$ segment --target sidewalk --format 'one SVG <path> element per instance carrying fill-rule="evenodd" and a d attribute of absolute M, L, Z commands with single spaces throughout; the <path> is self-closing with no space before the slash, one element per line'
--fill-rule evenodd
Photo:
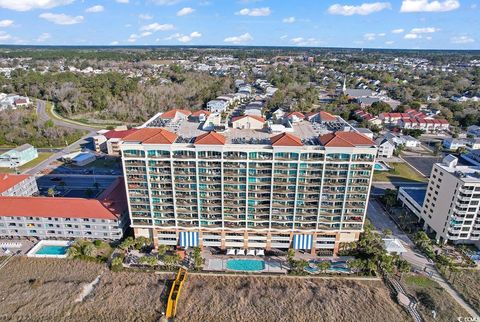
<path fill-rule="evenodd" d="M 480 317 L 473 308 L 460 297 L 460 296 L 448 283 L 440 274 L 433 263 L 421 253 L 414 249 L 414 244 L 407 235 L 403 233 L 389 216 L 385 212 L 381 206 L 377 201 L 372 199 L 369 203 L 367 211 L 367 215 L 378 231 L 381 232 L 387 228 L 391 230 L 393 236 L 401 240 L 403 245 L 407 250 L 407 252 L 402 254 L 402 258 L 406 260 L 411 264 L 413 268 L 420 270 L 424 270 L 424 268 L 433 273 L 432 278 L 435 281 L 446 291 L 473 317 L 478 319 Z"/>

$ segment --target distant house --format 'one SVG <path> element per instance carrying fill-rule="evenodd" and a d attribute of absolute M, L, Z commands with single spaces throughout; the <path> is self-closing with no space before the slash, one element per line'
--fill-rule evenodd
<path fill-rule="evenodd" d="M 228 102 L 223 100 L 212 100 L 207 103 L 207 108 L 210 112 L 215 113 L 221 113 L 226 111 L 228 106 Z"/>
<path fill-rule="evenodd" d="M 96 152 L 102 152 L 106 153 L 110 155 L 120 155 L 120 150 L 119 146 L 123 138 L 130 134 L 134 133 L 137 129 L 128 129 L 125 127 L 119 127 L 115 129 L 108 131 L 103 130 L 98 132 L 97 131 L 98 135 L 92 137 Z"/>
<path fill-rule="evenodd" d="M 62 159 L 64 162 L 68 163 L 81 167 L 86 165 L 96 160 L 96 157 L 94 153 L 90 152 L 75 152 L 63 156 Z"/>
<path fill-rule="evenodd" d="M 401 135 L 399 138 L 403 145 L 408 148 L 416 148 L 420 146 L 421 144 L 421 142 L 417 139 L 409 135 Z"/>
<path fill-rule="evenodd" d="M 357 131 L 363 135 L 371 139 L 372 141 L 373 139 L 374 133 L 370 130 L 367 128 L 356 128 Z"/>
<path fill-rule="evenodd" d="M 442 144 L 445 149 L 452 150 L 456 150 L 459 148 L 465 147 L 466 145 L 466 141 L 461 139 L 452 138 L 448 138 L 443 140 Z"/>
<path fill-rule="evenodd" d="M 480 126 L 474 125 L 470 125 L 472 126 L 467 127 L 467 135 L 473 136 L 476 137 L 480 137 Z"/>
<path fill-rule="evenodd" d="M 245 115 L 245 116 L 234 117 L 232 120 L 232 124 L 233 128 L 240 129 L 263 129 L 265 123 L 265 119 L 261 117 L 249 115 Z"/>
<path fill-rule="evenodd" d="M 37 158 L 38 154 L 37 150 L 30 144 L 24 144 L 16 148 L 6 152 L 0 155 L 0 167 L 4 167 L 13 168 L 21 166 Z"/>
<path fill-rule="evenodd" d="M 372 105 L 373 103 L 380 102 L 380 99 L 376 97 L 360 97 L 354 100 L 362 106 L 360 107 L 367 107 Z"/>
<path fill-rule="evenodd" d="M 475 150 L 478 149 L 480 149 L 480 138 L 475 137 L 475 138 L 468 139 L 466 145 L 468 147 Z"/>
<path fill-rule="evenodd" d="M 299 112 L 295 111 L 296 112 L 293 112 L 288 115 L 288 119 L 293 123 L 297 123 L 301 121 L 305 118 L 305 115 Z"/>
<path fill-rule="evenodd" d="M 24 98 L 18 98 L 14 100 L 14 106 L 18 108 L 19 107 L 25 107 L 29 105 L 29 99 L 26 97 L 22 97 Z"/>
<path fill-rule="evenodd" d="M 383 137 L 381 138 L 380 138 L 375 141 L 378 147 L 377 157 L 381 157 L 386 158 L 390 158 L 393 156 L 395 149 L 395 143 L 391 140 L 387 138 Z"/>
<path fill-rule="evenodd" d="M 190 117 L 192 119 L 195 121 L 201 122 L 205 122 L 208 117 L 211 113 L 211 112 L 204 110 L 198 110 L 200 111 L 196 111 L 191 114 Z"/>
<path fill-rule="evenodd" d="M 279 119 L 283 118 L 286 113 L 280 108 L 276 109 L 272 114 L 273 115 L 275 119 L 279 120 Z"/>

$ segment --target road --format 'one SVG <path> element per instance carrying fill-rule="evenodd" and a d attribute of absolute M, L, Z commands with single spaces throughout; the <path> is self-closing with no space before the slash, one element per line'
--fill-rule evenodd
<path fill-rule="evenodd" d="M 46 110 L 46 102 L 42 100 L 37 100 L 37 114 L 40 120 L 45 121 L 52 120 L 54 124 L 58 126 L 65 127 L 78 130 L 93 132 L 97 129 L 84 125 L 82 125 L 66 122 L 59 119 L 53 118 L 50 117 Z"/>
<path fill-rule="evenodd" d="M 418 270 L 424 270 L 425 267 L 428 272 L 432 272 L 432 279 L 438 283 L 443 288 L 473 317 L 479 320 L 479 316 L 471 306 L 463 300 L 459 294 L 452 288 L 440 274 L 432 262 L 414 248 L 414 244 L 407 235 L 402 232 L 377 201 L 372 199 L 369 203 L 367 211 L 367 216 L 379 232 L 380 232 L 387 228 L 391 230 L 393 237 L 397 238 L 401 241 L 407 252 L 402 254 L 402 258 L 408 261 L 412 266 L 414 268 Z"/>

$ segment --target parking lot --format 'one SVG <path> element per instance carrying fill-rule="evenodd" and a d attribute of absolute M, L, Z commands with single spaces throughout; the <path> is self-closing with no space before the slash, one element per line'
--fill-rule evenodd
<path fill-rule="evenodd" d="M 438 163 L 442 162 L 442 159 L 448 154 L 443 154 L 445 155 L 435 156 L 402 156 L 403 159 L 408 162 L 411 166 L 415 168 L 427 177 L 429 177 L 433 167 L 434 163 Z M 470 165 L 469 163 L 461 158 L 458 158 L 458 165 Z"/>

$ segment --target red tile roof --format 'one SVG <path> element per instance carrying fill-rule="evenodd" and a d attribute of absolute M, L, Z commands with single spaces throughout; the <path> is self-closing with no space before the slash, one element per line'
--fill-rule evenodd
<path fill-rule="evenodd" d="M 305 117 L 305 115 L 297 111 L 293 112 L 288 115 L 289 118 L 293 116 L 295 116 L 301 119 L 304 119 Z"/>
<path fill-rule="evenodd" d="M 207 116 L 208 116 L 212 113 L 206 110 L 198 110 L 200 111 L 196 111 L 191 114 L 191 116 L 196 117 L 198 117 L 202 115 L 203 114 Z"/>
<path fill-rule="evenodd" d="M 123 180 L 118 179 L 97 199 L 70 198 L 52 197 L 0 197 L 0 216 L 36 217 L 69 218 L 83 218 L 104 219 L 117 220 L 127 208 L 126 195 Z"/>
<path fill-rule="evenodd" d="M 328 121 L 326 122 L 332 121 L 336 121 L 337 119 L 336 117 L 329 113 L 324 111 L 320 111 L 319 113 L 320 115 L 320 119 L 323 121 Z"/>
<path fill-rule="evenodd" d="M 254 115 L 243 115 L 245 116 L 240 116 L 234 117 L 232 118 L 232 122 L 236 122 L 237 121 L 249 117 L 247 118 L 252 118 L 263 123 L 265 122 L 265 119 L 262 117 Z"/>
<path fill-rule="evenodd" d="M 127 136 L 123 138 L 124 141 L 129 142 L 139 142 L 149 144 L 171 144 L 175 142 L 177 135 L 169 131 L 162 128 L 142 128 Z"/>
<path fill-rule="evenodd" d="M 321 144 L 327 147 L 345 147 L 366 146 L 376 145 L 372 140 L 365 136 L 359 133 L 351 131 L 352 132 L 341 131 L 333 133 L 330 133 L 319 137 Z"/>
<path fill-rule="evenodd" d="M 224 145 L 226 141 L 225 137 L 222 135 L 218 133 L 212 131 L 201 135 L 197 137 L 196 138 L 194 144 L 207 145 Z"/>
<path fill-rule="evenodd" d="M 282 133 L 277 135 L 270 138 L 272 146 L 303 146 L 303 143 L 302 143 L 300 138 L 291 134 L 287 133 Z"/>
<path fill-rule="evenodd" d="M 112 130 L 107 132 L 103 134 L 107 139 L 117 138 L 122 139 L 128 135 L 129 135 L 137 131 L 137 129 L 130 129 L 128 130 L 122 130 L 118 131 Z"/>
<path fill-rule="evenodd" d="M 178 112 L 179 113 L 183 114 L 186 116 L 192 115 L 191 114 L 191 112 L 187 110 L 181 109 L 174 109 L 165 112 L 162 114 L 161 114 L 160 118 L 165 119 L 172 119 L 176 117 Z"/>
<path fill-rule="evenodd" d="M 29 175 L 19 175 L 3 174 L 5 175 L 0 175 L 0 193 L 2 193 L 26 179 L 30 177 Z"/>

